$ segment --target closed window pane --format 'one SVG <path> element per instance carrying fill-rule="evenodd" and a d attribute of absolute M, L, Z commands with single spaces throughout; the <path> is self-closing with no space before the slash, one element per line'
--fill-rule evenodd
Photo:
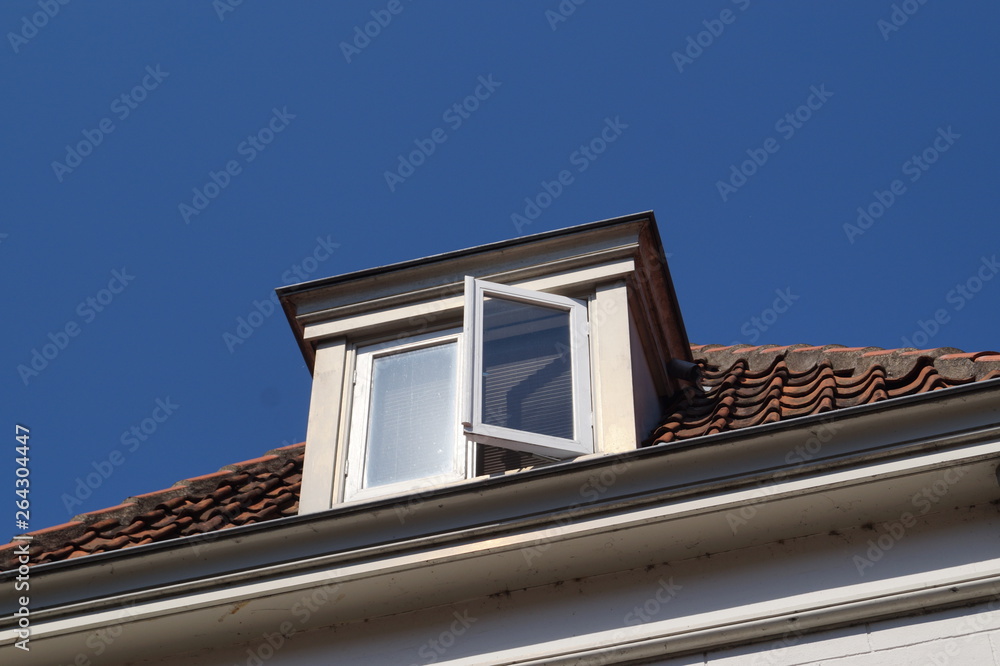
<path fill-rule="evenodd" d="M 482 392 L 482 423 L 567 439 L 574 439 L 570 331 L 570 315 L 566 310 L 519 302 L 503 298 L 487 297 L 483 300 Z"/>
<path fill-rule="evenodd" d="M 459 443 L 456 401 L 457 343 L 444 344 L 373 358 L 371 401 L 364 476 L 364 487 L 372 487 L 453 472 Z"/>

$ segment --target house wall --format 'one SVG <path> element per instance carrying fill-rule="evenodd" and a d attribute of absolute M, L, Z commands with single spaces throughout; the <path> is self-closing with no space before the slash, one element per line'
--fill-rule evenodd
<path fill-rule="evenodd" d="M 657 662 L 662 665 L 703 664 L 715 666 L 791 666 L 802 664 L 822 664 L 826 666 L 903 666 L 944 665 L 992 666 L 1000 663 L 1000 600 L 918 616 L 881 621 L 809 635 L 790 633 L 778 639 L 733 649 L 714 651 L 685 658 Z"/>
<path fill-rule="evenodd" d="M 919 514 L 912 525 L 896 530 L 893 518 L 866 525 L 589 578 L 524 589 L 511 580 L 510 592 L 419 611 L 295 633 L 290 639 L 279 636 L 280 624 L 249 643 L 149 663 L 184 663 L 188 666 L 227 664 L 302 666 L 321 664 L 403 665 L 433 663 L 476 664 L 549 663 L 623 663 L 620 658 L 552 661 L 553 654 L 581 652 L 624 641 L 650 639 L 668 646 L 660 657 L 636 663 L 681 664 L 907 664 L 1000 664 L 993 655 L 1000 642 L 1000 597 L 922 615 L 911 608 L 903 618 L 866 617 L 864 607 L 847 613 L 852 619 L 834 628 L 809 625 L 805 612 L 800 615 L 807 628 L 738 639 L 711 638 L 711 630 L 823 606 L 852 607 L 865 600 L 904 590 L 918 591 L 944 579 L 993 570 L 999 562 L 1000 518 L 993 503 Z M 533 566 L 546 567 L 546 549 L 523 553 Z M 664 545 L 686 538 L 663 530 Z M 288 613 L 289 635 L 300 625 L 296 614 Z M 753 519 L 738 529 L 753 529 Z M 334 595 L 322 603 L 342 602 Z M 668 659 L 670 652 L 690 655 Z M 725 639 L 728 646 L 711 649 Z"/>

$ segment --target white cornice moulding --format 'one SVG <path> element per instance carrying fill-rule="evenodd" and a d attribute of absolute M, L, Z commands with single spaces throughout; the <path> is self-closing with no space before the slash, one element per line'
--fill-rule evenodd
<path fill-rule="evenodd" d="M 594 575 L 642 565 L 628 559 L 628 553 L 641 553 L 641 544 L 651 542 L 666 529 L 739 548 L 761 541 L 757 531 L 738 538 L 729 533 L 725 515 L 752 501 L 779 509 L 755 519 L 759 531 L 773 536 L 775 527 L 784 525 L 783 538 L 798 536 L 788 525 L 828 504 L 856 502 L 847 515 L 833 518 L 830 527 L 875 506 L 893 516 L 913 493 L 933 482 L 944 470 L 962 468 L 968 485 L 948 496 L 949 506 L 988 501 L 996 496 L 995 462 L 1000 454 L 1000 443 L 995 441 L 777 483 L 762 501 L 758 488 L 720 492 L 645 508 L 584 517 L 553 530 L 551 523 L 522 526 L 512 523 L 411 540 L 392 549 L 377 547 L 317 558 L 307 563 L 318 570 L 296 573 L 305 562 L 283 564 L 38 612 L 33 615 L 33 639 L 39 646 L 111 624 L 163 620 L 192 632 L 200 624 L 240 608 L 251 611 L 246 617 L 268 618 L 267 609 L 287 608 L 312 588 L 335 585 L 343 597 L 335 613 L 321 618 L 326 623 L 349 621 L 350 614 L 376 611 L 390 587 L 393 612 L 416 609 L 399 607 L 399 590 L 406 591 L 405 598 L 421 599 L 419 607 L 482 595 L 514 578 L 538 586 L 566 576 Z M 817 612 L 827 606 L 831 618 L 844 618 L 844 607 L 880 597 L 906 595 L 927 587 L 924 577 L 916 588 L 903 579 L 865 583 L 841 590 L 838 602 L 814 603 Z M 942 586 L 968 583 L 977 578 L 1000 576 L 1000 561 L 991 561 L 936 574 Z M 567 553 L 577 553 L 576 564 L 532 572 L 521 552 L 541 543 L 551 550 L 546 560 L 565 563 Z M 746 609 L 732 609 L 723 625 L 765 619 L 760 615 L 742 616 Z M 703 626 L 693 618 L 684 619 L 688 633 L 710 629 L 722 621 L 716 616 Z M 0 634 L 0 645 L 16 641 L 13 630 Z M 607 535 L 614 535 L 617 548 L 606 549 Z M 122 618 L 122 605 L 132 606 L 127 617 Z M 176 594 L 173 598 L 156 598 L 164 594 Z M 887 598 L 883 602 L 892 607 L 895 601 Z"/>

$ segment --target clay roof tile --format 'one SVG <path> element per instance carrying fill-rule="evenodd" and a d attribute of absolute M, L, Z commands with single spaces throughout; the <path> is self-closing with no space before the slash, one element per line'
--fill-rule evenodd
<path fill-rule="evenodd" d="M 864 404 L 1000 377 L 1000 354 L 990 351 L 967 353 L 951 348 L 922 350 L 826 345 L 708 345 L 691 345 L 693 359 L 703 367 L 702 390 L 693 387 L 678 393 L 666 407 L 662 422 L 645 444 L 667 443 Z M 68 523 L 32 532 L 32 564 L 58 561 L 247 524 L 272 520 L 297 514 L 304 458 L 304 443 L 269 450 L 265 455 L 227 466 L 216 472 L 179 481 L 174 487 L 128 498 L 122 505 L 82 514 Z M 0 568 L 10 568 L 16 542 L 0 548 Z"/>

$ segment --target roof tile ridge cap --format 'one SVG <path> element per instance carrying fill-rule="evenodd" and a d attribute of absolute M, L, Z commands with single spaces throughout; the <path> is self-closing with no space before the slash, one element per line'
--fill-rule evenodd
<path fill-rule="evenodd" d="M 731 376 L 736 365 L 742 362 L 746 367 L 741 370 L 745 371 L 748 367 L 745 357 L 735 352 L 735 346 L 721 346 L 715 345 L 716 349 L 710 350 L 708 354 L 703 350 L 692 357 L 700 366 L 708 381 L 710 376 L 712 382 L 719 382 L 712 385 L 711 391 L 715 391 L 726 378 Z M 747 347 L 747 345 L 741 345 L 738 347 Z"/>
<path fill-rule="evenodd" d="M 788 347 L 779 345 L 762 345 L 746 355 L 750 373 L 759 376 L 773 375 L 782 363 L 784 362 L 789 349 Z"/>
<path fill-rule="evenodd" d="M 275 471 L 280 470 L 288 461 L 296 458 L 304 453 L 305 442 L 272 449 L 261 456 L 227 465 L 221 468 L 220 471 L 242 472 L 253 473 L 253 468 L 257 467 Z"/>
<path fill-rule="evenodd" d="M 826 349 L 823 353 L 835 372 L 842 373 L 850 370 L 850 377 L 858 377 L 866 375 L 874 365 L 879 364 L 879 359 L 884 358 L 877 354 L 885 350 L 877 346 L 857 347 L 849 347 L 837 345 Z"/>
<path fill-rule="evenodd" d="M 302 442 L 274 448 L 267 451 L 264 455 L 275 455 L 279 456 L 287 455 L 292 457 L 304 453 L 306 442 L 302 440 Z"/>
<path fill-rule="evenodd" d="M 980 381 L 986 378 L 991 370 L 1000 370 L 1000 354 L 992 351 L 969 352 L 971 353 L 960 352 L 941 354 L 934 358 L 934 366 L 942 377 L 949 381 Z"/>
<path fill-rule="evenodd" d="M 723 371 L 728 370 L 732 365 L 741 356 L 733 351 L 739 347 L 747 347 L 747 345 L 716 345 L 705 345 L 696 350 L 692 349 L 693 359 L 697 362 L 702 362 L 706 365 L 716 367 Z"/>
<path fill-rule="evenodd" d="M 87 527 L 101 520 L 113 518 L 123 525 L 131 524 L 136 518 L 153 510 L 159 505 L 172 499 L 181 498 L 192 500 L 200 499 L 220 486 L 222 481 L 234 475 L 234 471 L 223 468 L 216 472 L 180 480 L 167 488 L 128 497 L 119 505 L 80 514 L 73 518 Z"/>
<path fill-rule="evenodd" d="M 988 379 L 995 378 L 1000 372 L 1000 353 L 994 352 L 984 352 L 982 356 L 977 356 L 973 361 L 974 370 L 973 375 L 976 381 L 984 381 Z"/>
<path fill-rule="evenodd" d="M 943 354 L 937 358 L 943 359 L 964 358 L 968 358 L 971 360 L 975 360 L 981 357 L 985 356 L 998 355 L 998 352 L 994 351 L 983 351 L 971 352 L 957 351 L 959 352 Z"/>
<path fill-rule="evenodd" d="M 748 373 L 758 374 L 771 368 L 776 359 L 781 359 L 792 348 L 780 345 L 752 345 L 740 343 L 735 345 L 713 347 L 708 345 L 698 351 L 697 358 L 702 358 L 721 369 L 729 369 L 739 360 L 745 360 Z"/>
<path fill-rule="evenodd" d="M 185 484 L 189 481 L 206 478 L 197 476 L 196 479 L 179 481 L 171 487 L 126 498 L 122 503 L 118 505 L 80 514 L 74 517 L 74 521 L 79 521 L 87 528 L 100 521 L 108 519 L 116 519 L 120 525 L 129 525 L 141 516 L 154 510 L 156 506 L 172 499 L 196 495 L 201 488 L 198 486 L 192 487 Z"/>
<path fill-rule="evenodd" d="M 785 361 L 790 371 L 797 375 L 801 375 L 808 372 L 813 371 L 827 361 L 827 351 L 831 349 L 838 349 L 844 347 L 840 345 L 830 344 L 820 346 L 804 344 L 791 345 L 785 356 Z"/>
<path fill-rule="evenodd" d="M 707 344 L 691 344 L 690 346 L 693 354 L 698 353 L 715 351 L 736 346 L 743 343 L 738 343 L 730 345 L 726 345 L 715 343 L 709 343 Z"/>
<path fill-rule="evenodd" d="M 861 368 L 866 370 L 877 364 L 885 370 L 887 380 L 892 381 L 908 377 L 918 370 L 924 364 L 936 366 L 936 359 L 941 356 L 962 353 L 961 350 L 949 347 L 926 349 L 918 349 L 911 347 L 889 349 L 876 349 L 866 355 L 867 365 Z"/>

